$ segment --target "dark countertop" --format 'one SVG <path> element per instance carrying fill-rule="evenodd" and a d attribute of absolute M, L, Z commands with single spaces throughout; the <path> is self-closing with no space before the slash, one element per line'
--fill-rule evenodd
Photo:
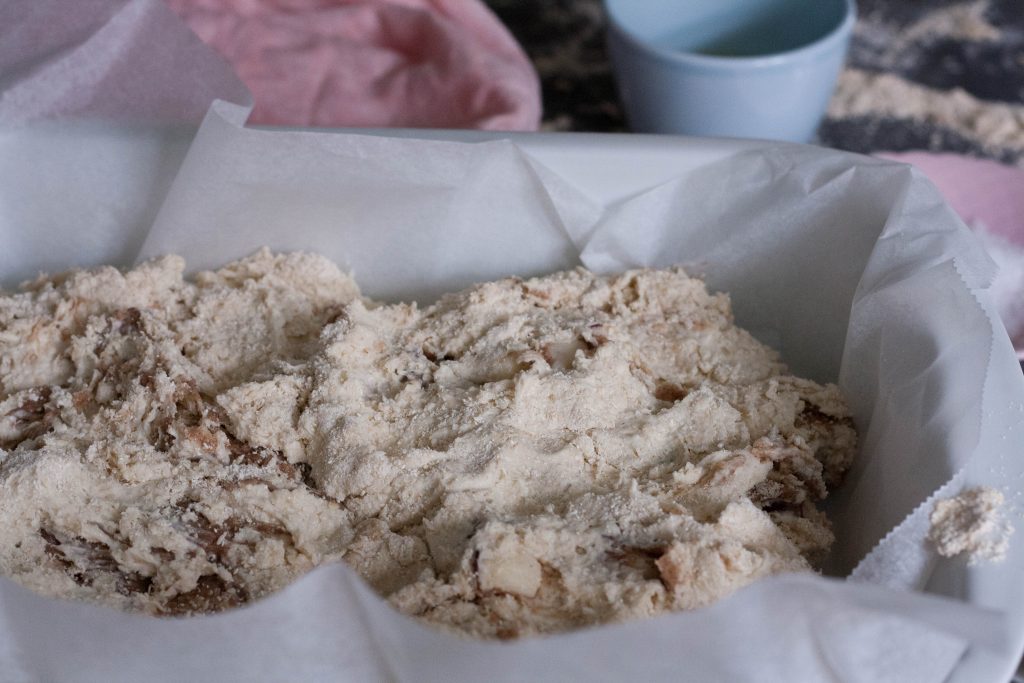
<path fill-rule="evenodd" d="M 1024 48 L 1024 13 L 1019 0 L 858 0 L 859 18 L 851 45 L 847 71 L 840 80 L 847 92 L 871 92 L 870 107 L 851 110 L 838 95 L 819 131 L 819 144 L 863 153 L 917 149 L 961 153 L 1013 163 L 1024 163 Z M 617 95 L 604 43 L 605 19 L 601 0 L 485 0 L 521 43 L 535 65 L 542 81 L 545 131 L 628 131 Z M 999 126 L 976 125 L 979 116 L 1004 117 Z M 939 115 L 939 110 L 967 106 L 952 121 Z M 862 77 L 888 73 L 886 82 L 864 81 Z M 906 103 L 916 95 L 922 97 L 908 114 Z"/>

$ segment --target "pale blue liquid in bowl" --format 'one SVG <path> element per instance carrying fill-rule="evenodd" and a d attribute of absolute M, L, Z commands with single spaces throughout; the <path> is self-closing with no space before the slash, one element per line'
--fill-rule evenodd
<path fill-rule="evenodd" d="M 795 50 L 806 46 L 827 35 L 841 25 L 846 14 L 846 2 L 842 0 L 719 0 L 711 1 L 689 0 L 684 11 L 676 11 L 678 26 L 671 18 L 650 26 L 650 43 L 669 50 L 716 56 L 739 57 L 765 56 Z M 635 2 L 638 7 L 645 3 Z"/>
<path fill-rule="evenodd" d="M 604 0 L 609 17 L 609 47 L 629 121 L 638 131 L 700 135 L 771 138 L 798 141 L 809 140 L 822 116 L 844 59 L 855 14 L 853 0 Z"/>

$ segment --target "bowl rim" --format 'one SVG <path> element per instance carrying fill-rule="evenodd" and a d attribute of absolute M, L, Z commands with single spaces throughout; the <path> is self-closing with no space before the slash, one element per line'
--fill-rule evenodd
<path fill-rule="evenodd" d="M 617 14 L 616 7 L 624 0 L 601 0 L 607 20 L 609 40 L 614 36 L 631 48 L 661 61 L 680 66 L 695 67 L 710 70 L 739 72 L 754 69 L 776 68 L 796 62 L 806 62 L 832 50 L 848 40 L 857 18 L 856 0 L 843 0 L 845 12 L 841 21 L 827 33 L 806 45 L 791 49 L 762 55 L 740 56 L 716 56 L 669 49 L 655 45 L 630 30 Z"/>

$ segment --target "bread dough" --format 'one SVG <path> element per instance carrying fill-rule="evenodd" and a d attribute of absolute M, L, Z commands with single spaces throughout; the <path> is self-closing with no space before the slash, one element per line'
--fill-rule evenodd
<path fill-rule="evenodd" d="M 413 304 L 384 305 L 362 298 L 351 279 L 322 257 L 306 254 L 275 255 L 265 251 L 186 281 L 181 258 L 165 256 L 125 273 L 107 267 L 40 279 L 0 303 L 0 571 L 36 591 L 157 614 L 184 614 L 224 609 L 275 591 L 318 564 L 343 559 L 402 611 L 448 628 L 483 637 L 508 638 L 703 606 L 769 573 L 809 570 L 834 541 L 828 521 L 815 505 L 839 482 L 855 452 L 855 434 L 838 388 L 790 376 L 776 354 L 733 324 L 727 295 L 711 293 L 680 269 L 635 271 L 604 278 L 580 269 L 529 280 L 512 278 L 475 286 L 421 310 Z"/>

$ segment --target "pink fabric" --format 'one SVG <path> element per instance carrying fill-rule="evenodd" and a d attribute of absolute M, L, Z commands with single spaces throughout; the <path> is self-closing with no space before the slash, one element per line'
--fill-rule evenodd
<path fill-rule="evenodd" d="M 202 39 L 226 57 L 254 95 L 255 108 L 249 122 L 257 124 L 311 126 L 475 128 L 493 130 L 536 130 L 541 112 L 538 78 L 525 54 L 507 30 L 479 0 L 165 0 Z"/>
<path fill-rule="evenodd" d="M 974 159 L 957 155 L 912 152 L 880 155 L 894 160 L 913 164 L 934 182 L 951 206 L 967 224 L 977 231 L 988 251 L 1000 268 L 991 290 L 1002 319 L 1020 357 L 1024 360 L 1024 170 L 990 161 Z"/>
<path fill-rule="evenodd" d="M 968 225 L 981 224 L 984 228 L 1008 241 L 1024 247 L 1024 170 L 990 161 L 949 154 L 934 154 L 922 152 L 884 154 L 880 156 L 915 165 L 938 187 L 947 201 Z"/>

